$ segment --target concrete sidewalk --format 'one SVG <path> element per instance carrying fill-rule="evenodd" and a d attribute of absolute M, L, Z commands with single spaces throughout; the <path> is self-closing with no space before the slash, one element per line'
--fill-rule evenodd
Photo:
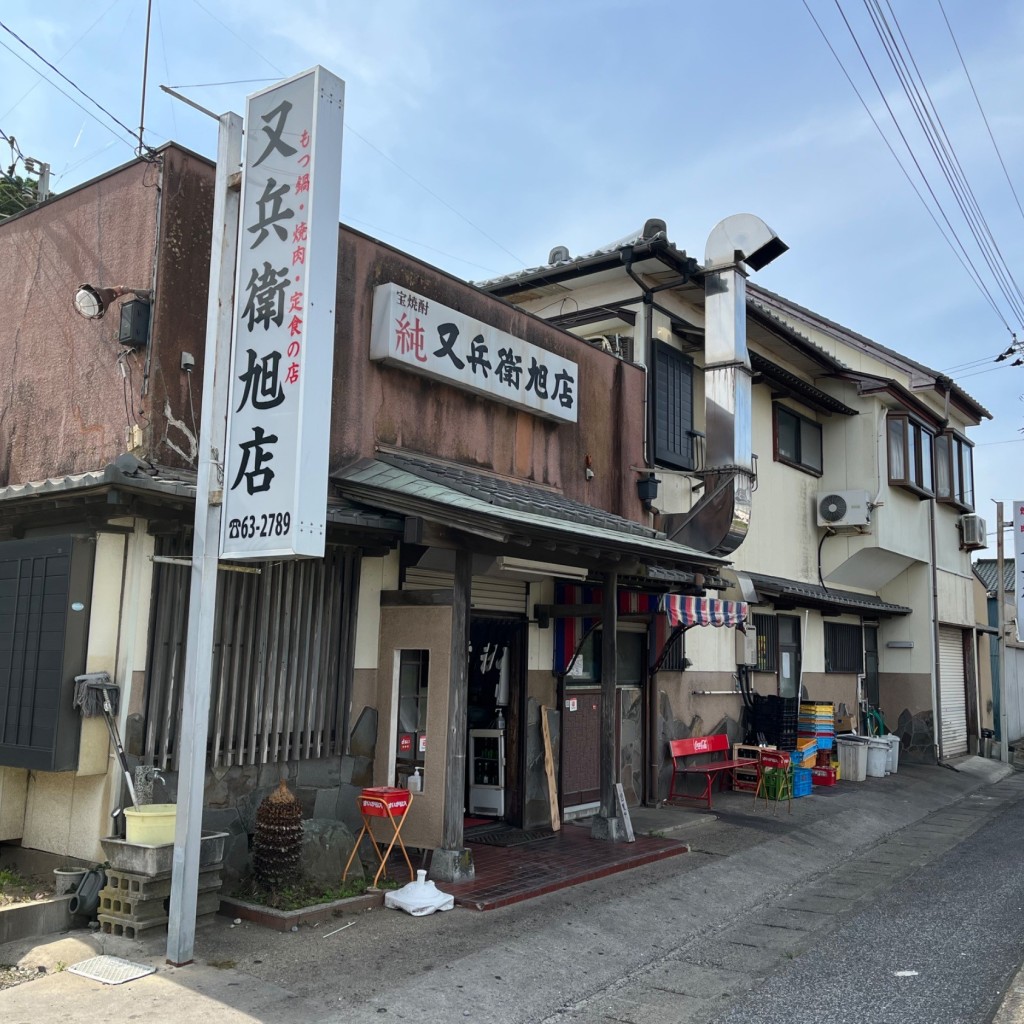
<path fill-rule="evenodd" d="M 196 964 L 174 969 L 165 964 L 165 934 L 138 941 L 78 931 L 42 942 L 13 943 L 0 948 L 0 963 L 41 969 L 39 978 L 0 992 L 0 1018 L 7 1024 L 93 1024 L 98 1021 L 161 1020 L 217 1022 L 266 1021 L 287 1024 L 379 1018 L 367 993 L 390 983 L 391 1013 L 415 1014 L 418 989 L 410 982 L 417 970 L 436 972 L 459 963 L 459 983 L 446 988 L 479 992 L 500 988 L 503 974 L 511 980 L 530 945 L 544 946 L 544 941 L 530 939 L 554 917 L 570 913 L 572 889 L 508 909 L 484 914 L 458 910 L 435 918 L 415 919 L 395 912 L 375 911 L 354 919 L 356 926 L 329 937 L 334 925 L 281 934 L 219 918 L 202 924 L 197 932 Z M 750 862 L 792 857 L 794 840 L 805 847 L 811 838 L 823 866 L 840 864 L 851 849 L 868 847 L 896 831 L 1007 777 L 1013 771 L 1000 763 L 969 756 L 950 766 L 902 766 L 896 776 L 822 790 L 774 813 L 754 809 L 750 793 L 716 795 L 714 814 L 689 808 L 641 808 L 632 813 L 634 829 L 698 843 L 718 829 L 718 841 L 728 840 L 730 853 L 714 861 L 725 889 L 733 869 L 750 882 Z M 156 967 L 155 974 L 117 987 L 68 974 L 65 968 L 102 952 Z M 1011 986 L 996 1024 L 1024 1024 L 1024 975 Z M 437 984 L 429 995 L 435 1019 L 456 1019 L 470 1014 L 453 1001 L 446 1016 L 440 1015 L 446 996 Z M 625 872 L 635 890 L 672 869 Z M 349 998 L 361 1000 L 358 1010 L 345 1010 Z M 630 890 L 622 884 L 613 895 L 628 898 Z M 637 941 L 649 937 L 637 921 Z M 601 969 L 619 969 L 602 958 Z M 473 955 L 486 942 L 486 955 Z"/>

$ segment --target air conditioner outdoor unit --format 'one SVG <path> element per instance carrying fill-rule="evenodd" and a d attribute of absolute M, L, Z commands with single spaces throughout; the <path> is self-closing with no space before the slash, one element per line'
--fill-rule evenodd
<path fill-rule="evenodd" d="M 960 546 L 961 550 L 972 551 L 988 547 L 986 524 L 984 519 L 976 513 L 961 515 L 959 522 L 961 535 Z"/>
<path fill-rule="evenodd" d="M 867 526 L 870 522 L 869 493 L 863 490 L 851 490 L 849 491 L 819 492 L 816 496 L 817 526 L 824 527 Z"/>

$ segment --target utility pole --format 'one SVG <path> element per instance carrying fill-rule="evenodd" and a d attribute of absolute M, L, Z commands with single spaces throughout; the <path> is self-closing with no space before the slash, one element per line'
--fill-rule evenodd
<path fill-rule="evenodd" d="M 1003 504 L 1000 500 L 996 504 L 997 532 L 997 581 L 996 585 L 998 642 L 997 653 L 997 664 L 999 695 L 1000 759 L 1006 764 L 1009 760 L 1008 714 L 1005 678 L 1005 633 L 1006 627 L 1004 557 L 1004 537 Z"/>
<path fill-rule="evenodd" d="M 199 451 L 186 660 L 178 754 L 179 781 L 168 929 L 167 961 L 177 967 L 193 960 L 210 696 L 224 466 L 235 269 L 239 218 L 239 193 L 230 183 L 241 164 L 243 124 L 241 116 L 228 112 L 219 117 L 219 129 Z"/>

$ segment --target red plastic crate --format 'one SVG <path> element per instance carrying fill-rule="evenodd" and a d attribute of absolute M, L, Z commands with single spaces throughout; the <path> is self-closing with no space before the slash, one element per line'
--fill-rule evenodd
<path fill-rule="evenodd" d="M 390 810 L 392 816 L 399 817 L 404 814 L 410 802 L 410 795 L 408 790 L 395 787 L 375 787 L 363 789 L 360 795 L 364 798 L 370 798 L 374 801 L 382 801 Z M 362 813 L 371 816 L 387 817 L 387 810 L 379 803 L 367 801 L 362 804 Z"/>
<path fill-rule="evenodd" d="M 812 769 L 812 781 L 814 785 L 825 786 L 832 786 L 836 785 L 836 769 L 833 767 L 825 767 L 817 766 Z"/>

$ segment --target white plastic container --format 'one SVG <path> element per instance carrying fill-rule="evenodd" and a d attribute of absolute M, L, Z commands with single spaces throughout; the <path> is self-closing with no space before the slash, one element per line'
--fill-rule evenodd
<path fill-rule="evenodd" d="M 840 781 L 863 782 L 866 777 L 868 743 L 861 737 L 836 737 L 836 746 L 840 763 Z"/>
<path fill-rule="evenodd" d="M 878 738 L 871 738 L 867 745 L 867 752 L 866 775 L 872 777 L 880 778 L 886 776 L 886 766 L 888 761 L 890 745 L 887 740 Z"/>
<path fill-rule="evenodd" d="M 898 764 L 901 741 L 898 735 L 888 734 L 883 738 L 889 742 L 889 749 L 887 761 L 887 772 L 894 774 L 898 772 Z"/>

